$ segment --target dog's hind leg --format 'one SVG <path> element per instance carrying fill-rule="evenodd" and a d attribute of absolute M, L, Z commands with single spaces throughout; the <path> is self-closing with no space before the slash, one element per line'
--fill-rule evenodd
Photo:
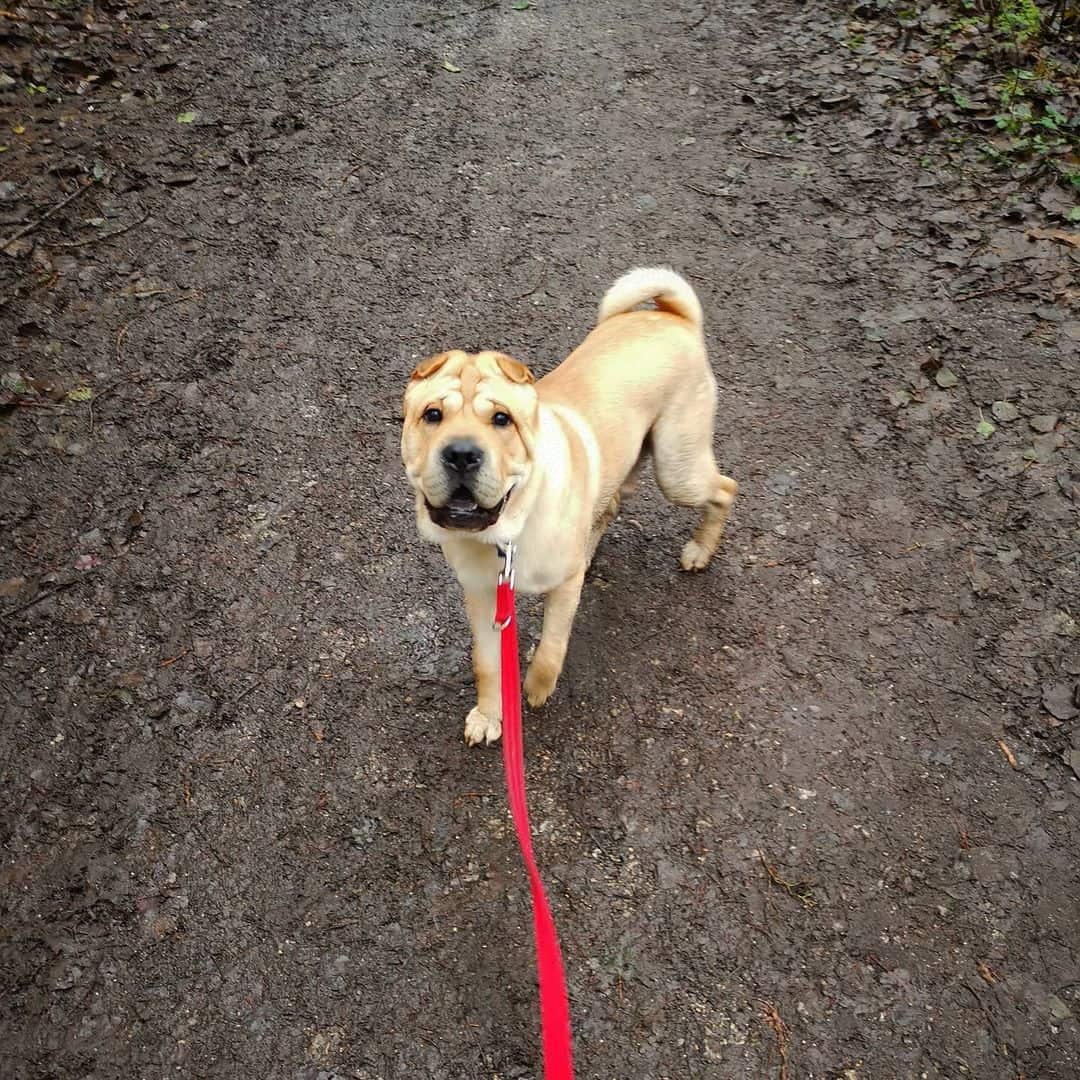
<path fill-rule="evenodd" d="M 707 566 L 718 547 L 731 505 L 738 491 L 737 482 L 719 472 L 712 450 L 712 424 L 713 394 L 708 392 L 700 394 L 688 408 L 670 409 L 658 419 L 652 430 L 654 463 L 658 484 L 667 499 L 677 505 L 701 508 L 701 516 L 691 539 L 684 546 L 680 560 L 683 570 L 701 570 Z"/>
<path fill-rule="evenodd" d="M 544 704 L 554 690 L 563 666 L 573 622 L 580 599 L 584 578 L 584 569 L 546 595 L 541 636 L 524 681 L 524 688 L 529 705 L 535 708 Z"/>
<path fill-rule="evenodd" d="M 707 482 L 708 491 L 699 521 L 690 540 L 685 545 L 680 556 L 680 564 L 685 571 L 702 570 L 707 566 L 718 548 L 731 505 L 738 490 L 737 482 L 719 472 L 714 463 L 711 463 L 713 475 Z"/>

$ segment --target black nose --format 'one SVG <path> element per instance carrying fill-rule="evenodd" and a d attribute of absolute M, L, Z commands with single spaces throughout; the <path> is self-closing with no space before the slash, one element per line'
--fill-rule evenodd
<path fill-rule="evenodd" d="M 473 442 L 461 440 L 449 443 L 441 450 L 441 458 L 446 466 L 462 475 L 477 472 L 483 460 L 483 451 Z"/>

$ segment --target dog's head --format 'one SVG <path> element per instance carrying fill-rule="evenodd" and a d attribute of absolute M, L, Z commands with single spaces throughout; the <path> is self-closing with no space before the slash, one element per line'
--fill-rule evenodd
<path fill-rule="evenodd" d="M 502 353 L 449 351 L 424 360 L 414 371 L 405 394 L 402 454 L 408 478 L 417 493 L 417 513 L 423 528 L 425 517 L 439 529 L 481 532 L 496 524 L 515 488 L 523 487 L 531 474 L 538 417 L 538 401 L 532 374 L 524 364 Z"/>

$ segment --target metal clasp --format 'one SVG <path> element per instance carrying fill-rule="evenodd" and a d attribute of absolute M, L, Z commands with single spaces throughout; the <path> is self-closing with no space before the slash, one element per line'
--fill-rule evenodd
<path fill-rule="evenodd" d="M 493 629 L 500 631 L 505 630 L 509 625 L 513 617 L 512 596 L 515 582 L 514 547 L 513 543 L 507 543 L 504 548 L 496 548 L 504 561 L 498 577 L 498 586 L 509 584 L 511 595 L 511 613 L 503 620 L 497 619 L 498 607 L 498 598 L 496 602 L 496 616 L 493 620 Z"/>
<path fill-rule="evenodd" d="M 507 543 L 504 549 L 497 549 L 503 558 L 504 562 L 498 578 L 498 584 L 503 584 L 509 582 L 511 589 L 514 589 L 515 577 L 515 568 L 513 564 L 514 550 L 514 545 L 511 543 Z"/>

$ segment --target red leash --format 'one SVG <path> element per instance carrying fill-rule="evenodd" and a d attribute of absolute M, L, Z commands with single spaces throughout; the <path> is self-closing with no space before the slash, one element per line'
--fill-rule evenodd
<path fill-rule="evenodd" d="M 521 716 L 521 700 L 518 643 L 514 593 L 513 546 L 507 543 L 497 588 L 495 625 L 501 632 L 501 685 L 503 716 L 503 754 L 508 801 L 528 874 L 531 889 L 539 987 L 544 1071 L 544 1080 L 574 1080 L 569 1007 L 561 951 L 546 894 L 533 854 L 525 785 Z"/>

